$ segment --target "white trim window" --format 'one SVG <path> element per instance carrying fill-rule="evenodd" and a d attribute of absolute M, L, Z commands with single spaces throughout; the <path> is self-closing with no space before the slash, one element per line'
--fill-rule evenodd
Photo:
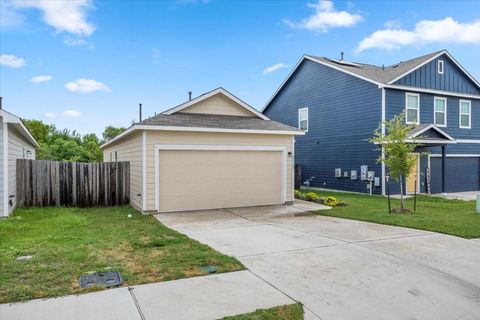
<path fill-rule="evenodd" d="M 406 123 L 409 124 L 418 124 L 420 123 L 419 118 L 420 120 L 420 96 L 419 94 L 411 93 L 406 93 Z"/>
<path fill-rule="evenodd" d="M 437 64 L 437 68 L 438 74 L 444 74 L 444 61 L 442 60 L 438 60 Z"/>
<path fill-rule="evenodd" d="M 439 127 L 447 127 L 447 99 L 442 97 L 435 97 L 434 100 L 434 124 Z"/>
<path fill-rule="evenodd" d="M 460 100 L 459 103 L 459 127 L 465 129 L 470 129 L 471 127 L 471 101 L 467 100 Z"/>
<path fill-rule="evenodd" d="M 303 131 L 306 132 L 308 132 L 309 124 L 309 120 L 308 107 L 304 108 L 302 108 L 298 109 L 298 128 Z"/>

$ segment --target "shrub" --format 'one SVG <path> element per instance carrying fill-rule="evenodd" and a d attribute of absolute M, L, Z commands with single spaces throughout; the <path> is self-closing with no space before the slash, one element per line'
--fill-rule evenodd
<path fill-rule="evenodd" d="M 312 192 L 309 192 L 305 194 L 305 199 L 309 201 L 318 201 L 320 199 L 318 195 L 316 193 Z"/>
<path fill-rule="evenodd" d="M 299 190 L 295 190 L 294 193 L 294 197 L 298 199 L 302 199 L 303 197 L 303 195 L 301 191 Z"/>
<path fill-rule="evenodd" d="M 337 206 L 339 203 L 337 199 L 338 198 L 336 198 L 332 196 L 328 196 L 324 201 L 325 205 L 333 207 Z"/>

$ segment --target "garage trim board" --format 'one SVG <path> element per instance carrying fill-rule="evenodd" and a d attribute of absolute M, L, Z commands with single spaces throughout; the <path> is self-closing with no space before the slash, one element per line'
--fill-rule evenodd
<path fill-rule="evenodd" d="M 160 152 L 163 150 L 168 150 L 205 151 L 264 151 L 279 152 L 281 156 L 281 201 L 282 205 L 286 202 L 287 194 L 286 168 L 287 164 L 287 148 L 282 146 L 260 146 L 238 145 L 180 145 L 158 144 L 154 146 L 155 164 L 155 186 L 154 190 L 155 192 L 155 211 L 159 212 L 160 208 L 159 197 L 160 193 L 159 178 L 160 178 L 159 174 Z"/>

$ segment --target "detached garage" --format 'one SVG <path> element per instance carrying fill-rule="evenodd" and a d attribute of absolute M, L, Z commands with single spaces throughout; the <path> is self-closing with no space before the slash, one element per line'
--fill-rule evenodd
<path fill-rule="evenodd" d="M 130 184 L 131 205 L 144 212 L 168 212 L 265 205 L 288 204 L 293 202 L 293 166 L 294 136 L 304 133 L 297 129 L 271 120 L 224 89 L 219 88 L 157 115 L 133 125 L 120 135 L 103 145 L 104 161 L 129 161 L 131 170 Z"/>

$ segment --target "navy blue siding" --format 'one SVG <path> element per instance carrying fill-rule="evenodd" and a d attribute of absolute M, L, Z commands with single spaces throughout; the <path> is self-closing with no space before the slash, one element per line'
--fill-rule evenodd
<path fill-rule="evenodd" d="M 302 181 L 311 177 L 316 177 L 311 183 L 312 186 L 361 192 L 367 192 L 366 184 L 359 180 L 353 181 L 349 178 L 335 179 L 334 174 L 334 168 L 340 168 L 344 171 L 357 170 L 360 176 L 360 165 L 368 165 L 370 170 L 375 171 L 376 176 L 381 177 L 381 165 L 375 162 L 380 153 L 375 150 L 375 146 L 367 141 L 372 135 L 381 120 L 381 90 L 375 85 L 309 60 L 305 60 L 265 110 L 265 114 L 272 119 L 296 127 L 298 126 L 298 108 L 309 107 L 309 132 L 304 136 L 297 136 L 295 146 L 295 162 L 302 165 Z M 381 188 L 376 188 L 375 193 L 381 193 Z"/>
<path fill-rule="evenodd" d="M 395 82 L 395 84 L 409 86 L 431 89 L 441 90 L 453 92 L 473 94 L 480 94 L 480 89 L 475 85 L 473 81 L 468 78 L 446 55 L 443 55 L 412 72 Z M 444 61 L 444 73 L 440 75 L 437 71 L 437 64 L 438 60 Z"/>
<path fill-rule="evenodd" d="M 458 157 L 448 157 L 446 163 L 446 192 L 453 192 L 473 190 L 479 190 L 478 179 L 478 172 L 480 169 L 479 161 L 477 157 L 462 158 Z M 480 140 L 480 100 L 470 99 L 472 106 L 472 129 L 461 129 L 459 126 L 459 100 L 464 98 L 444 96 L 447 100 L 447 128 L 440 128 L 455 139 L 463 139 Z M 405 110 L 405 91 L 386 89 L 386 118 L 390 119 Z M 434 96 L 440 96 L 426 93 L 420 93 L 420 124 L 427 124 L 433 123 L 434 117 Z M 480 154 L 480 144 L 476 143 L 459 143 L 446 145 L 446 151 L 447 155 L 475 155 Z M 431 157 L 430 165 L 431 185 L 431 193 L 437 193 L 441 192 L 441 158 L 435 157 Z M 425 193 L 425 169 L 428 165 L 428 155 L 423 155 L 421 161 L 421 182 L 420 191 Z M 441 147 L 427 147 L 415 151 L 436 155 L 441 154 Z M 398 192 L 397 186 L 393 186 L 394 192 Z"/>
<path fill-rule="evenodd" d="M 441 129 L 447 133 L 455 139 L 467 139 L 480 140 L 480 100 L 459 98 L 448 96 L 435 95 L 427 93 L 420 93 L 420 124 L 430 124 L 434 122 L 434 96 L 447 98 L 447 127 Z M 394 90 L 386 89 L 386 116 L 387 120 L 392 118 L 396 115 L 405 111 L 405 103 L 406 95 L 405 91 L 399 90 Z M 462 129 L 459 125 L 459 99 L 471 100 L 471 129 Z M 448 147 L 451 152 L 466 152 L 464 144 L 453 145 Z M 480 153 L 480 145 L 476 144 L 478 148 L 476 153 Z"/>

